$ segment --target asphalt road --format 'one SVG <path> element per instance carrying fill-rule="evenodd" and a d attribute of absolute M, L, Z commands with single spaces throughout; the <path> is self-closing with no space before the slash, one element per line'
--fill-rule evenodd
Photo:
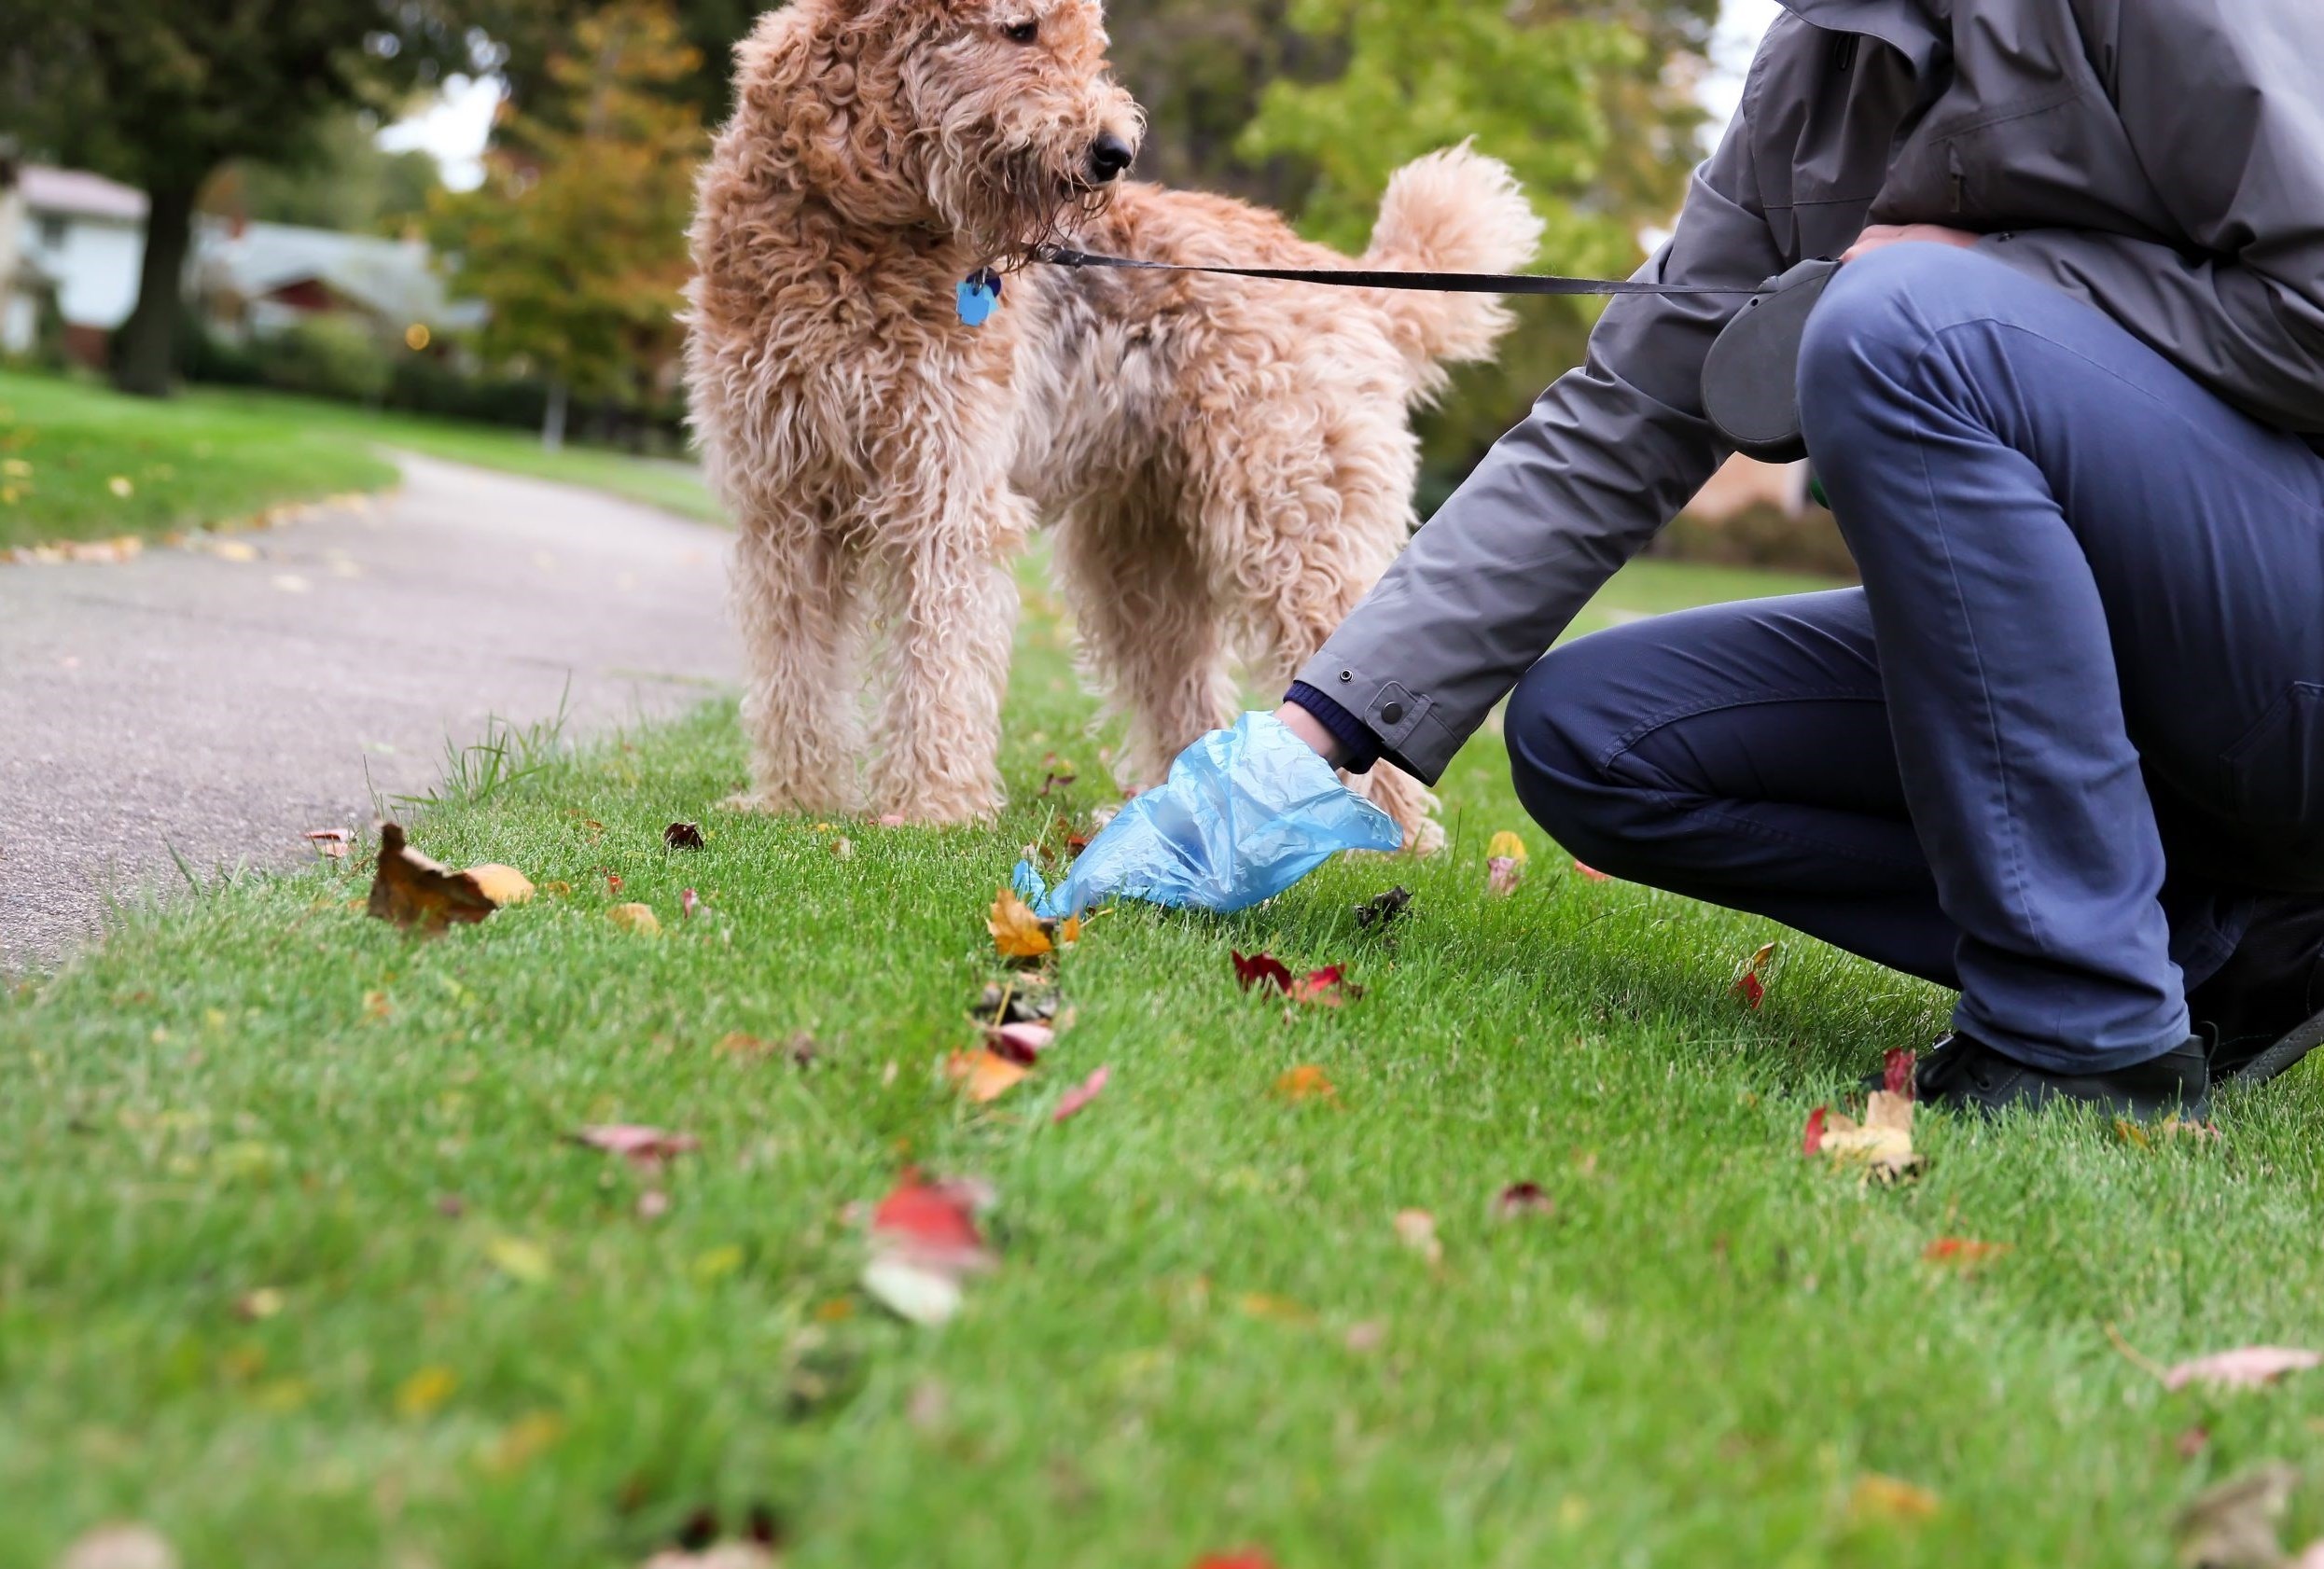
<path fill-rule="evenodd" d="M 288 864 L 310 855 L 306 829 L 369 825 L 374 796 L 424 791 L 441 779 L 446 740 L 475 741 L 495 717 L 526 726 L 567 708 L 569 737 L 684 708 L 731 687 L 738 658 L 724 603 L 724 533 L 601 494 L 411 456 L 399 492 L 202 548 L 152 548 L 125 563 L 0 564 L 0 974 L 49 966 L 98 931 L 107 898 L 184 887 L 171 847 L 200 870 Z"/>

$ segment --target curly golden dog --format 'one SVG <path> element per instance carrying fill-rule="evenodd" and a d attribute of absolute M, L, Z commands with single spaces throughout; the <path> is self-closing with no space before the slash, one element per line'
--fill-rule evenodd
<path fill-rule="evenodd" d="M 1487 357 L 1509 318 L 1496 299 L 1018 264 L 1045 242 L 1170 262 L 1346 268 L 1348 259 L 1301 239 L 1279 216 L 1228 199 L 1126 182 L 1143 119 L 1108 71 L 1098 0 L 800 0 L 763 17 L 738 52 L 736 106 L 699 182 L 687 360 L 692 415 L 713 484 L 739 524 L 733 589 L 746 651 L 752 807 L 781 812 L 874 811 L 928 824 L 984 818 L 1002 802 L 995 754 L 1017 602 L 1010 562 L 1037 524 L 1050 525 L 1087 673 L 1132 723 L 1122 783 L 1151 784 L 1183 746 L 1235 712 L 1231 656 L 1277 687 L 1369 590 L 1410 534 L 1418 455 L 1407 413 L 1442 386 L 1446 363 Z M 1540 226 L 1505 165 L 1458 147 L 1419 160 L 1392 180 L 1363 267 L 1505 271 L 1531 259 Z M 1426 790 L 1384 765 L 1369 785 L 1419 849 L 1440 841 Z M 981 326 L 963 321 L 957 286 L 988 266 L 1004 272 L 999 309 Z"/>

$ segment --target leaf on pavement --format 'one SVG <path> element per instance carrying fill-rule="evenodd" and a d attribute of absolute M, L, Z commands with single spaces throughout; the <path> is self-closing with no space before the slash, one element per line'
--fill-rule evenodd
<path fill-rule="evenodd" d="M 661 930 L 658 919 L 650 906 L 639 901 L 610 906 L 606 911 L 607 918 L 616 925 L 640 936 L 652 937 L 660 935 Z"/>
<path fill-rule="evenodd" d="M 497 907 L 467 872 L 454 872 L 409 846 L 404 829 L 393 821 L 383 825 L 377 868 L 368 901 L 368 914 L 401 926 L 439 932 L 452 923 L 480 923 L 491 915 Z"/>
<path fill-rule="evenodd" d="M 1772 974 L 1766 967 L 1778 951 L 1779 943 L 1772 941 L 1761 946 L 1748 960 L 1738 977 L 1731 985 L 1730 991 L 1744 997 L 1747 1006 L 1755 1009 L 1760 1007 L 1766 993 L 1766 982 Z"/>
<path fill-rule="evenodd" d="M 2275 1383 L 2289 1372 L 2312 1369 L 2324 1363 L 2324 1354 L 2305 1349 L 2268 1346 L 2249 1346 L 2215 1354 L 2178 1364 L 2164 1372 L 2164 1387 L 2176 1391 L 2195 1383 L 2217 1390 L 2257 1388 Z"/>
<path fill-rule="evenodd" d="M 1926 1168 L 1926 1158 L 1913 1150 L 1912 1135 L 1914 1102 L 1882 1090 L 1872 1092 L 1862 1123 L 1837 1112 L 1828 1115 L 1812 1152 L 1841 1165 L 1860 1167 L 1868 1183 L 1895 1184 L 1911 1179 Z M 1816 1130 L 1811 1118 L 1811 1134 Z"/>
<path fill-rule="evenodd" d="M 702 850 L 706 841 L 699 825 L 691 822 L 678 821 L 668 824 L 663 832 L 665 847 L 672 851 Z"/>
<path fill-rule="evenodd" d="M 2177 1520 L 2178 1561 L 2184 1569 L 2277 1569 L 2284 1558 L 2277 1532 L 2301 1473 L 2290 1465 L 2270 1461 L 2254 1469 L 2216 1485 L 2196 1497 L 2182 1512 Z"/>
<path fill-rule="evenodd" d="M 1035 959 L 1052 951 L 1054 946 L 1050 929 L 1023 900 L 1011 890 L 1004 887 L 997 892 L 986 923 L 999 955 L 1008 959 Z"/>
<path fill-rule="evenodd" d="M 990 1104 L 1027 1077 L 1030 1069 L 988 1048 L 972 1053 L 952 1052 L 946 1062 L 947 1076 L 976 1104 Z"/>
<path fill-rule="evenodd" d="M 536 895 L 535 885 L 524 874 L 511 867 L 497 863 L 488 863 L 467 868 L 466 874 L 495 908 L 529 902 Z"/>
<path fill-rule="evenodd" d="M 1287 1070 L 1275 1080 L 1273 1091 L 1277 1097 L 1295 1104 L 1309 1101 L 1331 1101 L 1336 1099 L 1336 1090 L 1322 1069 L 1313 1064 L 1302 1064 Z"/>
<path fill-rule="evenodd" d="M 585 1146 L 623 1157 L 641 1169 L 653 1170 L 676 1155 L 701 1148 L 698 1137 L 644 1125 L 607 1124 L 584 1126 L 569 1137 Z"/>
<path fill-rule="evenodd" d="M 1288 994 L 1294 979 L 1288 968 L 1271 955 L 1263 951 L 1246 957 L 1238 951 L 1230 950 L 1239 982 L 1246 991 L 1254 986 L 1269 986 Z"/>
<path fill-rule="evenodd" d="M 1061 1123 L 1088 1106 L 1106 1088 L 1110 1076 L 1110 1066 L 1101 1065 L 1079 1085 L 1070 1089 L 1060 1099 L 1051 1116 L 1051 1123 Z"/>

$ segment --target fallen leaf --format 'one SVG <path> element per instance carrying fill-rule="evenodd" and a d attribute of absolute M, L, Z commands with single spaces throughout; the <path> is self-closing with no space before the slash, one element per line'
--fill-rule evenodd
<path fill-rule="evenodd" d="M 1236 1307 L 1246 1316 L 1265 1320 L 1301 1326 L 1311 1325 L 1315 1322 L 1315 1314 L 1301 1303 L 1281 1296 L 1266 1293 L 1246 1293 L 1237 1298 Z"/>
<path fill-rule="evenodd" d="M 2284 1560 L 2277 1531 L 2301 1473 L 2283 1462 L 2267 1462 L 2256 1469 L 2217 1484 L 2196 1497 L 2181 1513 L 2177 1520 L 2178 1560 L 2184 1569 L 2277 1569 Z"/>
<path fill-rule="evenodd" d="M 169 1542 L 151 1527 L 137 1523 L 115 1523 L 98 1526 L 74 1540 L 55 1562 L 55 1569 L 177 1569 L 179 1559 Z"/>
<path fill-rule="evenodd" d="M 1354 907 L 1354 914 L 1358 930 L 1371 928 L 1376 924 L 1384 929 L 1399 916 L 1409 905 L 1412 896 L 1410 891 L 1400 884 Z"/>
<path fill-rule="evenodd" d="M 395 1399 L 397 1412 L 410 1420 L 428 1416 L 446 1402 L 457 1387 L 456 1375 L 449 1368 L 439 1365 L 431 1365 L 416 1370 L 398 1387 Z"/>
<path fill-rule="evenodd" d="M 408 846 L 404 828 L 392 821 L 383 826 L 377 868 L 367 905 L 369 915 L 403 926 L 438 932 L 451 923 L 482 922 L 497 908 L 468 873 L 452 871 Z"/>
<path fill-rule="evenodd" d="M 1079 940 L 1084 925 L 1083 919 L 1078 915 L 1065 917 L 1057 923 L 1055 940 L 1060 946 L 1072 946 Z"/>
<path fill-rule="evenodd" d="M 1766 992 L 1766 979 L 1763 969 L 1778 950 L 1779 944 L 1772 941 L 1761 946 L 1749 959 L 1739 976 L 1732 984 L 1730 990 L 1743 996 L 1747 1006 L 1756 1009 L 1762 1005 Z"/>
<path fill-rule="evenodd" d="M 1053 1045 L 1056 1031 L 1050 1023 L 1037 1021 L 1022 1021 L 988 1027 L 985 1034 L 985 1047 L 991 1053 L 1027 1068 L 1035 1065 L 1040 1053 Z"/>
<path fill-rule="evenodd" d="M 666 1191 L 659 1188 L 647 1188 L 640 1194 L 634 1208 L 639 1220 L 651 1221 L 659 1219 L 668 1212 L 671 1201 Z"/>
<path fill-rule="evenodd" d="M 1496 896 L 1507 897 L 1512 895 L 1522 880 L 1524 872 L 1524 863 L 1520 860 L 1496 856 L 1486 860 L 1488 891 Z"/>
<path fill-rule="evenodd" d="M 776 1569 L 780 1562 L 771 1547 L 756 1541 L 731 1540 L 713 1543 L 699 1550 L 666 1548 L 643 1561 L 638 1569 Z"/>
<path fill-rule="evenodd" d="M 1502 1189 L 1495 1201 L 1495 1213 L 1499 1219 L 1510 1220 L 1531 1215 L 1549 1215 L 1554 1213 L 1554 1202 L 1538 1183 L 1528 1180 L 1510 1184 Z"/>
<path fill-rule="evenodd" d="M 1406 1247 L 1421 1254 L 1430 1265 L 1440 1264 L 1442 1259 L 1442 1245 L 1437 1235 L 1434 1216 L 1424 1209 L 1403 1209 L 1396 1214 L 1392 1224 L 1399 1239 Z"/>
<path fill-rule="evenodd" d="M 842 836 L 834 840 L 829 846 L 829 852 L 835 859 L 844 861 L 852 859 L 855 852 L 852 840 Z"/>
<path fill-rule="evenodd" d="M 525 1284 L 537 1284 L 546 1283 L 554 1271 L 550 1253 L 539 1244 L 521 1238 L 499 1236 L 490 1239 L 485 1245 L 485 1253 L 490 1261 L 504 1273 Z"/>
<path fill-rule="evenodd" d="M 1884 1087 L 1885 1092 L 1909 1100 L 1914 1098 L 1916 1052 L 1910 1048 L 1899 1048 L 1888 1049 L 1884 1058 Z"/>
<path fill-rule="evenodd" d="M 1587 880 L 1594 882 L 1605 882 L 1612 880 L 1610 875 L 1600 871 L 1577 859 L 1573 863 L 1573 870 Z"/>
<path fill-rule="evenodd" d="M 2324 1363 L 2324 1354 L 2304 1349 L 2250 1345 L 2183 1362 L 2166 1370 L 2163 1377 L 2165 1388 L 2176 1391 L 2195 1383 L 2217 1390 L 2259 1388 L 2277 1382 L 2289 1372 L 2311 1369 Z"/>
<path fill-rule="evenodd" d="M 118 499 L 128 499 L 133 495 L 135 488 L 133 482 L 125 476 L 115 475 L 106 481 L 108 492 Z"/>
<path fill-rule="evenodd" d="M 1286 1071 L 1274 1081 L 1273 1091 L 1280 1098 L 1295 1103 L 1315 1100 L 1336 1100 L 1336 1090 L 1321 1068 L 1311 1064 L 1302 1064 Z"/>
<path fill-rule="evenodd" d="M 1000 957 L 1011 959 L 1035 959 L 1052 951 L 1053 945 L 1050 931 L 1014 891 L 1003 887 L 996 895 L 986 923 Z"/>
<path fill-rule="evenodd" d="M 529 902 L 536 894 L 534 883 L 516 868 L 496 862 L 469 868 L 466 874 L 497 908 Z"/>
<path fill-rule="evenodd" d="M 907 1321 L 927 1326 L 941 1325 L 955 1315 L 964 1302 L 964 1289 L 958 1276 L 929 1269 L 906 1258 L 874 1256 L 867 1264 L 860 1278 L 864 1289 L 875 1299 Z"/>
<path fill-rule="evenodd" d="M 1110 1066 L 1100 1065 L 1082 1083 L 1070 1089 L 1060 1099 L 1051 1116 L 1051 1123 L 1061 1123 L 1086 1107 L 1104 1090 L 1109 1079 Z"/>
<path fill-rule="evenodd" d="M 619 874 L 609 870 L 603 871 L 608 894 L 619 894 L 623 888 L 623 880 Z"/>
<path fill-rule="evenodd" d="M 692 887 L 682 889 L 679 901 L 682 920 L 689 920 L 698 905 L 699 901 L 696 892 Z"/>
<path fill-rule="evenodd" d="M 994 1260 L 974 1220 L 981 1195 L 967 1183 L 923 1183 L 915 1172 L 908 1171 L 874 1212 L 870 1230 L 871 1254 L 860 1280 L 867 1292 L 902 1318 L 926 1326 L 944 1323 L 956 1313 L 963 1301 L 962 1281 L 967 1274 L 990 1268 Z"/>
<path fill-rule="evenodd" d="M 1489 859 L 1504 859 L 1522 864 L 1529 860 L 1528 851 L 1522 838 L 1513 831 L 1502 830 L 1494 834 L 1488 843 L 1486 854 Z"/>
<path fill-rule="evenodd" d="M 697 823 L 680 821 L 669 824 L 664 830 L 663 837 L 666 848 L 673 851 L 704 849 L 705 841 L 703 831 Z"/>
<path fill-rule="evenodd" d="M 1344 984 L 1343 966 L 1332 965 L 1315 970 L 1290 983 L 1285 990 L 1292 1001 L 1305 1005 L 1338 1007 L 1345 1001 L 1361 995 L 1361 988 Z"/>
<path fill-rule="evenodd" d="M 972 1103 L 982 1104 L 994 1102 L 1029 1076 L 1029 1069 L 989 1049 L 972 1053 L 953 1052 L 947 1061 L 947 1075 Z"/>
<path fill-rule="evenodd" d="M 658 919 L 649 905 L 633 902 L 610 906 L 606 911 L 607 918 L 616 925 L 638 935 L 651 937 L 659 935 L 661 930 Z"/>
<path fill-rule="evenodd" d="M 1263 1551 L 1254 1548 L 1220 1554 L 1205 1554 L 1196 1560 L 1190 1569 L 1276 1569 L 1274 1561 Z"/>
<path fill-rule="evenodd" d="M 1865 1119 L 1860 1123 L 1842 1114 L 1831 1113 L 1818 1130 L 1813 1117 L 1810 1125 L 1815 1152 L 1839 1164 L 1861 1166 L 1866 1181 L 1892 1184 L 1910 1179 L 1926 1167 L 1926 1158 L 1914 1151 L 1911 1138 L 1914 1102 L 1882 1090 L 1870 1094 Z"/>
<path fill-rule="evenodd" d="M 643 1169 L 652 1170 L 679 1154 L 701 1148 L 697 1137 L 644 1125 L 607 1124 L 585 1126 L 568 1137 L 586 1146 L 622 1157 Z"/>
<path fill-rule="evenodd" d="M 1880 1520 L 1918 1521 L 1933 1518 L 1941 1504 L 1935 1493 L 1900 1479 L 1876 1473 L 1859 1476 L 1851 1488 L 1847 1512 L 1855 1520 Z"/>
<path fill-rule="evenodd" d="M 234 1304 L 237 1316 L 246 1321 L 256 1322 L 271 1318 L 278 1314 L 285 1305 L 285 1298 L 281 1290 L 271 1287 L 261 1287 L 244 1296 Z"/>
<path fill-rule="evenodd" d="M 347 856 L 352 840 L 351 832 L 342 828 L 308 830 L 303 837 L 315 847 L 318 854 L 328 859 L 341 860 Z"/>
<path fill-rule="evenodd" d="M 2013 1250 L 2013 1244 L 1994 1243 L 1944 1235 L 1932 1241 L 1924 1249 L 1922 1256 L 1925 1262 L 1971 1270 Z"/>
<path fill-rule="evenodd" d="M 1255 985 L 1271 986 L 1287 995 L 1291 988 L 1293 977 L 1288 967 L 1264 951 L 1246 957 L 1238 951 L 1230 951 L 1239 982 L 1246 991 Z"/>
<path fill-rule="evenodd" d="M 691 1262 L 689 1272 L 694 1281 L 703 1284 L 710 1284 L 735 1273 L 742 1268 L 745 1258 L 744 1249 L 738 1244 L 728 1243 L 703 1250 Z"/>
<path fill-rule="evenodd" d="M 1811 1112 L 1806 1122 L 1802 1146 L 1802 1156 L 1813 1157 L 1820 1152 L 1826 1130 L 1828 1108 L 1820 1105 Z"/>

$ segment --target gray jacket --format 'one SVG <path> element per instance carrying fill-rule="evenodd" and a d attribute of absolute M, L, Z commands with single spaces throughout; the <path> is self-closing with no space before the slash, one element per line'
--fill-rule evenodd
<path fill-rule="evenodd" d="M 1695 176 L 1675 235 L 1637 275 L 1668 282 L 1755 284 L 1805 257 L 1840 253 L 1868 223 L 1933 222 L 1983 233 L 1986 252 L 2093 302 L 2224 399 L 2324 451 L 2324 0 L 1788 0 L 1752 65 L 1735 124 Z M 1713 295 L 1620 298 L 1593 330 L 1585 364 L 1560 379 L 1482 462 L 1299 676 L 1367 723 L 1397 762 L 1433 783 L 1460 745 L 1608 576 L 1673 517 L 1726 456 L 1700 413 L 1700 369 L 1708 347 L 1739 299 Z"/>

